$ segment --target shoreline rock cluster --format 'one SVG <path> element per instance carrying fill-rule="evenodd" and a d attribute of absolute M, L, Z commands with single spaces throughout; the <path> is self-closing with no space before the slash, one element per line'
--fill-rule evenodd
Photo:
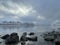
<path fill-rule="evenodd" d="M 1 39 L 3 39 L 5 44 L 16 44 L 20 42 L 21 42 L 21 45 L 24 44 L 25 44 L 26 41 L 37 41 L 37 36 L 34 37 L 33 35 L 35 34 L 32 32 L 29 34 L 31 36 L 25 36 L 28 34 L 23 33 L 23 34 L 20 39 L 19 41 L 19 37 L 18 33 L 14 32 L 14 33 L 9 34 L 11 35 L 7 34 L 1 37 Z"/>
<path fill-rule="evenodd" d="M 19 42 L 19 37 L 17 33 L 12 33 L 10 34 L 11 35 L 7 34 L 1 37 L 1 39 L 5 40 L 5 44 L 12 44 L 13 43 L 14 44 Z"/>
<path fill-rule="evenodd" d="M 54 31 L 50 32 L 49 32 L 45 34 L 43 34 L 43 37 L 45 41 L 50 41 L 55 43 L 55 45 L 60 45 L 60 32 Z"/>

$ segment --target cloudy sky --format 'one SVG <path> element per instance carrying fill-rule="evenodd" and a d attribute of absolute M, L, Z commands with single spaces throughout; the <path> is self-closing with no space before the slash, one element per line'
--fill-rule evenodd
<path fill-rule="evenodd" d="M 60 21 L 60 0 L 0 0 L 0 22 L 3 21 L 17 21 L 26 22 L 30 22 L 42 24 L 49 24 L 54 23 Z"/>

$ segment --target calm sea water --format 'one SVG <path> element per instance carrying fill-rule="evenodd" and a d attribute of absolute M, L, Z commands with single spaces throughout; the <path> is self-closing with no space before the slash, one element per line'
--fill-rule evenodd
<path fill-rule="evenodd" d="M 49 26 L 34 26 L 28 27 L 30 26 L 25 27 L 21 27 L 20 25 L 20 27 L 8 26 L 0 26 L 0 35 L 10 34 L 14 32 L 17 32 L 20 38 L 20 36 L 21 36 L 23 32 L 27 32 L 27 33 L 31 32 L 35 32 L 38 37 L 38 41 L 36 42 L 37 44 L 35 45 L 54 45 L 54 43 L 53 42 L 49 42 L 45 41 L 44 40 L 40 35 L 44 33 L 45 32 L 52 31 Z M 1 45 L 5 45 L 4 42 L 0 44 Z M 19 44 L 21 43 L 17 44 L 17 45 L 21 45 Z M 1 39 L 0 41 L 2 41 Z"/>

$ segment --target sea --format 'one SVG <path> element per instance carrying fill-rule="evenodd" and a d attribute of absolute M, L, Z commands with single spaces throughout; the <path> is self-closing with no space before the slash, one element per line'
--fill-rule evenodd
<path fill-rule="evenodd" d="M 52 31 L 51 27 L 49 26 L 0 26 L 0 36 L 2 36 L 6 34 L 10 34 L 14 32 L 18 33 L 19 37 L 20 38 L 24 32 L 27 32 L 29 34 L 31 32 L 33 32 L 37 35 L 38 39 L 38 40 L 35 45 L 55 45 L 54 42 L 46 41 L 44 39 L 41 35 L 44 33 L 46 33 Z M 2 43 L 1 42 L 0 45 L 6 45 L 2 39 L 0 39 L 0 43 L 1 41 Z M 15 45 L 22 45 L 19 43 L 17 44 Z"/>

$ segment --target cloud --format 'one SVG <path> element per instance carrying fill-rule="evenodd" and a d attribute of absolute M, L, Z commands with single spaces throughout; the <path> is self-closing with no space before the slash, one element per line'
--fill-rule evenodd
<path fill-rule="evenodd" d="M 0 20 L 7 20 L 8 21 L 8 20 L 13 20 L 14 21 L 15 20 L 23 21 L 24 22 L 25 21 L 25 22 L 39 22 L 39 23 L 43 23 L 43 24 L 50 24 L 50 23 L 53 23 L 54 21 L 56 21 L 56 20 L 60 20 L 60 1 L 57 0 L 32 0 L 32 1 L 31 0 L 5 0 L 5 1 L 4 0 L 0 0 L 0 13 L 2 15 Z M 4 17 L 4 18 L 3 17 Z M 3 19 L 2 18 L 3 18 Z"/>
<path fill-rule="evenodd" d="M 38 24 L 36 23 L 38 22 L 34 21 L 31 23 Z"/>
<path fill-rule="evenodd" d="M 24 3 L 22 3 L 14 2 L 9 0 L 7 1 L 2 1 L 0 4 L 0 14 L 5 15 L 5 18 L 10 17 L 13 19 L 17 20 L 21 17 L 27 16 L 36 12 L 36 11 L 32 6 L 27 4 L 26 6 Z"/>
<path fill-rule="evenodd" d="M 37 15 L 37 19 L 40 20 L 40 19 L 44 20 L 46 18 L 44 17 L 39 15 L 38 17 Z"/>
<path fill-rule="evenodd" d="M 12 19 L 19 19 L 19 17 L 17 16 L 13 16 Z"/>
<path fill-rule="evenodd" d="M 54 26 L 57 24 L 60 25 L 60 20 L 57 20 L 53 21 L 51 25 L 55 25 Z"/>
<path fill-rule="evenodd" d="M 4 18 L 4 16 L 0 15 L 0 19 Z"/>
<path fill-rule="evenodd" d="M 9 13 L 22 17 L 23 16 L 29 15 L 31 13 L 35 12 L 35 11 L 32 6 L 27 5 L 23 4 L 20 4 L 14 3 L 10 1 L 11 2 L 4 3 L 8 6 L 6 8 L 2 3 L 0 6 L 1 6 L 0 9 L 1 10 L 6 12 Z"/>

